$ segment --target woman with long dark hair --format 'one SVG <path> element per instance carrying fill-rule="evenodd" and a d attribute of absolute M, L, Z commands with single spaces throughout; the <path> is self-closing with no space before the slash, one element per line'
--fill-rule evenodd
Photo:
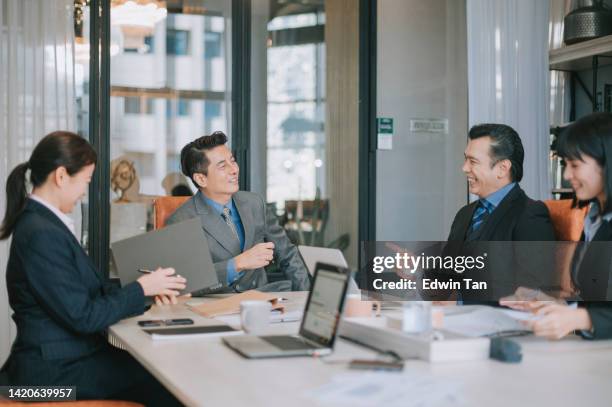
<path fill-rule="evenodd" d="M 104 331 L 111 325 L 124 318 L 142 314 L 145 309 L 145 296 L 162 296 L 166 299 L 175 297 L 185 286 L 185 279 L 174 275 L 174 269 L 159 269 L 122 288 L 110 283 L 98 272 L 75 236 L 72 221 L 67 215 L 86 192 L 96 164 L 96 153 L 86 140 L 73 133 L 57 131 L 44 137 L 33 150 L 30 160 L 17 166 L 8 177 L 6 188 L 7 198 L 6 214 L 0 229 L 0 239 L 12 238 L 6 276 L 9 299 L 17 329 L 17 334 L 8 360 L 2 369 L 12 385 L 76 386 L 76 395 L 78 399 L 113 398 L 144 402 L 148 405 L 167 405 L 178 403 L 154 378 L 127 353 L 108 345 Z M 32 194 L 27 194 L 27 180 L 33 185 Z"/>
<path fill-rule="evenodd" d="M 579 205 L 588 205 L 588 212 L 585 219 L 581 243 L 577 248 L 572 264 L 572 276 L 573 282 L 578 291 L 580 301 L 572 304 L 556 301 L 521 301 L 519 297 L 512 300 L 501 301 L 501 305 L 534 312 L 541 317 L 530 323 L 536 335 L 558 340 L 575 330 L 586 338 L 601 339 L 612 338 L 612 311 L 610 277 L 612 261 L 612 251 L 609 243 L 612 239 L 612 113 L 597 113 L 584 117 L 573 124 L 560 136 L 558 152 L 565 162 L 564 178 L 570 183 Z"/>

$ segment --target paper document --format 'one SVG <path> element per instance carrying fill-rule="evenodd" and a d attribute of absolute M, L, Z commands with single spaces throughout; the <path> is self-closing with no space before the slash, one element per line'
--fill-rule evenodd
<path fill-rule="evenodd" d="M 222 315 L 236 314 L 240 312 L 240 302 L 248 300 L 258 300 L 271 302 L 273 310 L 284 310 L 284 305 L 280 303 L 277 295 L 262 292 L 255 290 L 250 290 L 239 294 L 235 294 L 225 298 L 213 301 L 191 306 L 191 309 L 195 312 L 203 316 L 211 318 Z"/>
<path fill-rule="evenodd" d="M 303 310 L 295 310 L 286 312 L 272 311 L 270 314 L 270 323 L 272 324 L 276 323 L 299 322 L 302 318 L 303 314 Z M 230 315 L 223 315 L 215 317 L 214 319 L 222 322 L 229 325 L 234 326 L 240 326 L 241 322 L 240 315 L 234 314 Z"/>
<path fill-rule="evenodd" d="M 506 333 L 513 333 L 530 332 L 529 328 L 522 321 L 528 320 L 529 316 L 522 312 L 492 307 L 482 306 L 477 306 L 463 312 L 455 312 L 444 316 L 443 328 L 448 331 L 472 337 L 493 336 Z"/>
<path fill-rule="evenodd" d="M 462 406 L 466 405 L 460 393 L 461 387 L 459 382 L 450 382 L 446 380 L 435 379 L 430 376 L 406 372 L 402 373 L 375 372 L 367 373 L 351 373 L 336 375 L 329 383 L 308 392 L 306 396 L 315 399 L 318 405 L 329 406 L 366 406 L 403 407 L 435 407 Z"/>
<path fill-rule="evenodd" d="M 509 316 L 514 319 L 521 321 L 534 321 L 542 318 L 541 317 L 530 312 L 502 308 L 501 311 L 508 316 Z"/>

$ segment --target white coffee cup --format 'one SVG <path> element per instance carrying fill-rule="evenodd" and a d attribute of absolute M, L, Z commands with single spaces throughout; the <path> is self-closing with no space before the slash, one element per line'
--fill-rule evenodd
<path fill-rule="evenodd" d="M 430 331 L 432 327 L 432 313 L 431 302 L 427 301 L 418 301 L 415 300 L 411 301 L 404 301 L 402 309 L 403 318 L 402 321 L 402 329 L 404 332 L 415 333 Z"/>
<path fill-rule="evenodd" d="M 267 301 L 255 300 L 249 300 L 240 302 L 240 310 L 242 329 L 247 333 L 256 335 L 264 332 L 268 326 L 270 319 L 271 303 Z"/>

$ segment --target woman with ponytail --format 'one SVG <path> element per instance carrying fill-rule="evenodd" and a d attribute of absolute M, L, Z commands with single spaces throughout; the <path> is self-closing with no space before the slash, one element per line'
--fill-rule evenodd
<path fill-rule="evenodd" d="M 8 177 L 6 188 L 7 202 L 5 215 L 0 230 L 0 240 L 12 237 L 6 275 L 9 300 L 18 332 L 10 355 L 2 370 L 11 385 L 76 386 L 76 398 L 81 399 L 97 399 L 114 398 L 143 402 L 147 405 L 173 405 L 179 403 L 152 376 L 127 353 L 109 345 L 105 336 L 106 328 L 124 318 L 142 314 L 145 309 L 145 297 L 160 295 L 173 300 L 185 286 L 185 279 L 174 275 L 174 269 L 159 269 L 121 288 L 108 282 L 95 268 L 75 237 L 74 226 L 69 214 L 86 192 L 96 164 L 96 153 L 86 140 L 73 133 L 57 131 L 44 137 L 33 150 L 30 160 L 17 166 Z M 32 194 L 27 193 L 27 182 L 32 184 Z"/>
<path fill-rule="evenodd" d="M 30 166 L 29 161 L 18 165 L 13 171 L 12 171 L 7 180 L 7 203 L 6 214 L 14 214 L 11 218 L 5 217 L 4 221 L 0 230 L 0 241 L 8 238 L 12 232 L 18 215 L 24 208 L 27 195 L 25 179 L 26 173 Z"/>

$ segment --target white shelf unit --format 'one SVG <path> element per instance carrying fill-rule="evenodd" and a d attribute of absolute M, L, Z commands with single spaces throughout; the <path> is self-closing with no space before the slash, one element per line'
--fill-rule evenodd
<path fill-rule="evenodd" d="M 612 65 L 612 35 L 603 37 L 559 48 L 549 51 L 549 66 L 550 70 L 568 71 L 574 73 L 585 70 L 594 69 L 594 82 L 591 97 L 596 99 L 597 79 L 597 71 L 601 68 L 607 66 Z M 551 192 L 557 198 L 570 196 L 573 192 L 570 188 L 554 188 Z M 594 110 L 596 105 L 593 100 Z M 564 125 L 557 127 L 564 127 Z"/>
<path fill-rule="evenodd" d="M 579 71 L 592 68 L 592 57 L 597 56 L 611 57 L 609 58 L 601 58 L 598 65 L 601 67 L 608 65 L 612 65 L 612 35 L 607 36 L 564 47 L 556 49 L 550 51 L 549 56 L 549 64 L 551 70 L 575 71 Z"/>

